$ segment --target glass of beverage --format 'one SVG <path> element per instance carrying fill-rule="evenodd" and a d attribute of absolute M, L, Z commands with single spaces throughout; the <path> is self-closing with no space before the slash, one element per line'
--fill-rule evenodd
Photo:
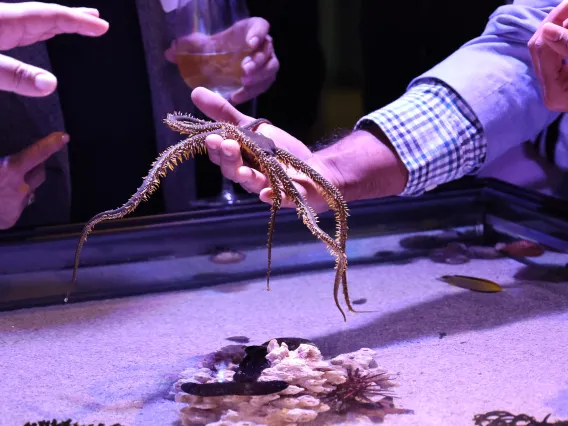
<path fill-rule="evenodd" d="M 241 79 L 243 75 L 242 62 L 251 52 L 246 39 L 248 27 L 247 20 L 250 16 L 245 0 L 177 0 L 177 7 L 175 11 L 175 40 L 173 46 L 177 65 L 182 78 L 191 89 L 201 86 L 217 93 L 228 100 L 241 86 Z M 238 203 L 250 200 L 241 198 L 236 194 L 232 181 L 223 177 L 221 195 L 214 200 L 197 200 L 192 206 L 215 206 Z M 247 111 L 248 115 L 255 116 L 256 111 Z M 255 110 L 256 102 L 252 101 L 251 109 Z"/>

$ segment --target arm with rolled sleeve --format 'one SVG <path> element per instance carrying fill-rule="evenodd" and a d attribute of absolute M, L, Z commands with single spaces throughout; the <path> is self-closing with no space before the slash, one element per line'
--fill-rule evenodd
<path fill-rule="evenodd" d="M 400 195 L 417 196 L 438 185 L 478 171 L 483 165 L 498 157 L 510 148 L 533 138 L 559 115 L 547 109 L 543 102 L 540 86 L 533 68 L 527 44 L 543 19 L 561 1 L 523 0 L 499 7 L 491 16 L 483 34 L 467 43 L 446 59 L 411 82 L 407 91 L 402 97 L 388 105 L 363 117 L 357 124 L 358 128 L 370 122 L 378 125 L 388 138 L 408 170 L 408 183 Z"/>

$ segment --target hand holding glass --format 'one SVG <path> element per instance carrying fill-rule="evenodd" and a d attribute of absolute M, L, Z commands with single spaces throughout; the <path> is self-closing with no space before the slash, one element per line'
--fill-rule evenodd
<path fill-rule="evenodd" d="M 229 100 L 232 94 L 242 87 L 241 80 L 244 74 L 242 63 L 245 58 L 253 52 L 247 40 L 248 24 L 248 12 L 244 1 L 230 0 L 181 0 L 177 11 L 176 40 L 174 44 L 174 50 L 179 71 L 186 84 L 193 89 L 200 86 L 205 87 Z"/>

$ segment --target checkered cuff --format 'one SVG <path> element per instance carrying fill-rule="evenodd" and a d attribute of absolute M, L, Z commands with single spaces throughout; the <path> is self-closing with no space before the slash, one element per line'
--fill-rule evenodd
<path fill-rule="evenodd" d="M 454 90 L 439 80 L 429 78 L 419 80 L 400 98 L 388 105 L 363 117 L 356 123 L 355 130 L 370 122 L 379 126 L 386 135 L 408 169 L 409 175 L 407 186 L 400 195 L 407 196 L 416 196 L 433 189 L 438 185 L 457 179 L 465 175 L 475 173 L 483 163 L 486 153 L 486 142 L 482 126 L 472 110 Z"/>

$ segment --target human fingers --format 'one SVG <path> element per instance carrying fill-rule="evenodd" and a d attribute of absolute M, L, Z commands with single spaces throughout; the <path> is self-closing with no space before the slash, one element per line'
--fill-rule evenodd
<path fill-rule="evenodd" d="M 79 12 L 91 15 L 91 16 L 100 17 L 100 14 L 98 10 L 94 8 L 82 7 L 74 7 L 73 9 Z"/>
<path fill-rule="evenodd" d="M 35 194 L 34 194 L 32 189 L 29 184 L 24 183 L 20 188 L 22 193 L 25 192 L 22 196 L 20 200 L 19 209 L 19 214 L 20 216 L 22 211 L 27 207 L 34 201 Z"/>
<path fill-rule="evenodd" d="M 272 57 L 266 66 L 258 73 L 253 78 L 258 81 L 250 85 L 246 85 L 237 90 L 232 96 L 231 99 L 234 104 L 240 104 L 256 97 L 266 92 L 274 82 L 276 79 L 276 75 L 279 68 L 279 61 L 274 57 Z"/>
<path fill-rule="evenodd" d="M 94 37 L 102 35 L 108 30 L 109 24 L 98 17 L 98 11 L 90 8 L 71 8 L 52 3 L 30 2 L 7 4 L 3 3 L 0 12 L 0 50 L 6 50 L 21 46 L 25 46 L 52 38 L 56 35 L 64 33 L 72 33 Z"/>
<path fill-rule="evenodd" d="M 270 28 L 270 24 L 265 19 L 258 17 L 253 17 L 248 19 L 247 23 L 248 25 L 246 36 L 247 43 L 250 49 L 256 49 L 267 36 L 269 32 Z"/>
<path fill-rule="evenodd" d="M 91 8 L 75 8 L 67 7 L 53 3 L 31 2 L 24 2 L 26 3 L 14 4 L 14 8 L 9 16 L 16 18 L 21 22 L 27 24 L 32 27 L 30 33 L 48 32 L 50 29 L 56 33 L 73 33 L 88 36 L 99 36 L 104 34 L 108 31 L 109 23 L 99 17 L 98 10 Z"/>
<path fill-rule="evenodd" d="M 36 190 L 39 186 L 45 182 L 46 177 L 46 173 L 45 164 L 41 163 L 33 168 L 28 172 L 24 176 L 24 180 L 29 187 L 31 192 L 32 191 Z"/>
<path fill-rule="evenodd" d="M 260 194 L 262 190 L 263 190 L 270 186 L 270 183 L 267 177 L 259 171 L 247 166 L 240 166 L 236 171 L 234 182 L 240 184 L 244 189 L 250 193 Z"/>
<path fill-rule="evenodd" d="M 0 90 L 11 92 L 21 95 L 35 97 L 47 96 L 53 92 L 57 86 L 57 80 L 54 75 L 42 69 L 4 55 L 0 55 Z"/>
<path fill-rule="evenodd" d="M 257 193 L 258 194 L 264 189 L 270 186 L 270 183 L 266 175 L 257 170 L 247 166 L 241 166 L 237 171 L 236 175 L 235 182 L 240 184 L 243 188 L 249 192 Z"/>
<path fill-rule="evenodd" d="M 565 58 L 568 57 L 568 30 L 560 26 L 549 22 L 543 25 L 542 30 L 542 37 L 546 44 L 558 54 Z"/>
<path fill-rule="evenodd" d="M 222 174 L 227 178 L 234 181 L 236 178 L 237 171 L 239 167 L 243 166 L 243 160 L 240 151 L 240 146 L 236 141 L 229 139 L 222 141 L 220 148 L 220 166 Z"/>
<path fill-rule="evenodd" d="M 560 24 L 568 18 L 568 0 L 563 0 L 558 6 L 554 7 L 552 11 L 547 15 L 541 24 L 542 25 L 549 22 Z"/>
<path fill-rule="evenodd" d="M 243 77 L 241 79 L 242 84 L 246 86 L 253 85 L 269 77 L 275 76 L 279 69 L 280 64 L 274 53 L 272 42 L 267 39 L 260 49 L 243 60 L 242 66 L 244 73 Z"/>
<path fill-rule="evenodd" d="M 240 148 L 236 142 L 225 140 L 219 135 L 212 135 L 207 137 L 205 142 L 210 161 L 220 166 L 223 174 L 228 178 L 239 184 L 247 191 L 258 193 L 268 185 L 268 179 L 259 171 L 243 165 L 243 160 L 240 154 Z M 233 159 L 233 164 L 231 165 L 231 159 Z"/>
<path fill-rule="evenodd" d="M 223 138 L 219 135 L 214 134 L 206 137 L 205 143 L 207 151 L 210 161 L 215 164 L 220 166 L 221 162 L 220 155 L 220 146 L 223 140 Z"/>
<path fill-rule="evenodd" d="M 255 70 L 261 68 L 270 58 L 274 52 L 271 36 L 267 36 L 260 45 L 259 48 L 254 51 L 248 56 L 244 59 L 241 65 L 245 74 L 245 77 L 251 74 Z"/>
<path fill-rule="evenodd" d="M 209 117 L 216 121 L 223 121 L 235 124 L 241 126 L 247 124 L 254 119 L 245 115 L 239 111 L 228 101 L 221 96 L 203 87 L 197 87 L 192 91 L 191 96 L 192 101 L 196 107 Z"/>
<path fill-rule="evenodd" d="M 563 61 L 564 57 L 560 55 L 551 47 L 545 41 L 540 47 L 534 51 L 535 60 L 537 67 L 537 74 L 542 90 L 544 103 L 548 109 L 555 111 L 563 112 L 568 111 L 568 104 L 566 96 L 568 92 L 568 71 Z"/>
<path fill-rule="evenodd" d="M 66 133 L 60 132 L 55 132 L 38 141 L 12 156 L 13 165 L 24 175 L 40 164 L 44 162 L 52 155 L 57 152 L 69 141 L 69 137 Z"/>
<path fill-rule="evenodd" d="M 555 25 L 550 23 L 544 23 L 531 38 L 528 43 L 528 47 L 531 57 L 532 64 L 542 90 L 545 105 L 550 109 L 556 111 L 563 111 L 568 110 L 568 104 L 565 99 L 568 88 L 568 74 L 566 70 L 566 65 L 563 63 L 566 56 L 558 52 L 550 45 L 555 43 L 544 36 L 543 31 L 545 27 L 549 37 L 556 38 L 553 33 L 557 33 Z M 561 49 L 561 46 L 556 46 L 556 49 Z M 552 35 L 548 32 L 553 31 Z"/>
<path fill-rule="evenodd" d="M 273 198 L 273 191 L 271 187 L 266 187 L 261 190 L 259 196 L 260 200 L 266 203 L 271 204 L 273 203 L 272 196 Z M 282 200 L 281 207 L 286 208 L 295 208 L 296 204 L 283 193 L 281 193 Z M 305 199 L 307 194 L 306 190 L 303 186 L 295 184 L 295 186 L 298 191 Z"/>

